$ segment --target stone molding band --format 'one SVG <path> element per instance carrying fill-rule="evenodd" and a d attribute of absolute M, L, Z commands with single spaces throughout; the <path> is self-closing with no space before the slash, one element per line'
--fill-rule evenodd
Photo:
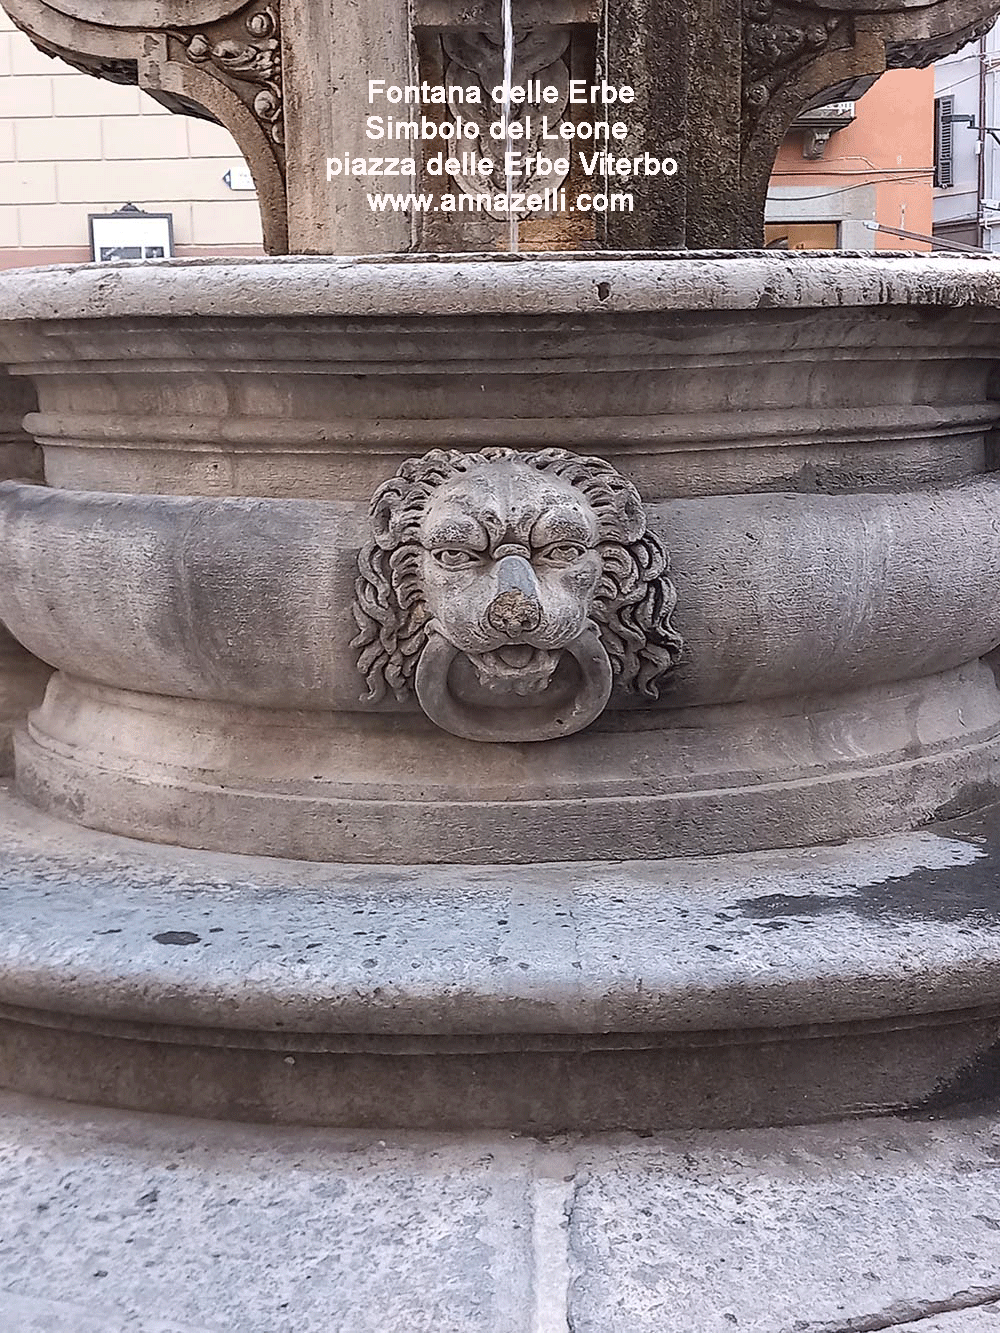
<path fill-rule="evenodd" d="M 350 643 L 357 631 L 351 614 L 357 557 L 366 537 L 362 505 L 279 500 L 101 495 L 8 484 L 0 485 L 0 534 L 11 577 L 0 589 L 0 618 L 35 653 L 70 673 L 142 691 L 263 706 L 357 710 L 360 681 Z M 1000 583 L 1000 539 L 995 528 L 998 480 L 991 475 L 958 485 L 887 494 L 721 496 L 647 504 L 650 523 L 670 552 L 687 646 L 669 693 L 669 706 L 721 703 L 850 688 L 853 682 L 879 683 L 950 669 L 988 653 L 1000 640 L 1000 627 L 982 614 Z M 102 571 L 100 616 L 90 608 L 89 571 L 98 562 Z M 932 596 L 937 633 L 929 640 L 922 626 Z M 198 611 L 203 598 L 213 599 L 209 622 Z"/>
<path fill-rule="evenodd" d="M 160 415 L 154 420 L 115 413 L 31 413 L 25 422 L 44 452 L 51 485 L 72 490 L 199 495 L 227 494 L 279 498 L 296 494 L 314 500 L 359 500 L 411 454 L 448 442 L 450 447 L 478 449 L 501 438 L 513 448 L 531 448 L 543 437 L 550 446 L 601 452 L 630 476 L 645 495 L 654 496 L 669 457 L 671 494 L 677 498 L 729 494 L 745 489 L 836 492 L 870 484 L 897 489 L 979 475 L 984 469 L 984 435 L 999 423 L 1000 403 L 974 401 L 971 385 L 968 401 L 932 406 L 865 408 L 791 408 L 779 411 L 561 418 L 347 418 L 292 421 L 277 415 L 187 416 Z"/>
<path fill-rule="evenodd" d="M 469 255 L 280 256 L 257 259 L 176 260 L 145 268 L 129 264 L 67 265 L 47 270 L 44 286 L 30 270 L 7 270 L 0 281 L 0 325 L 16 324 L 24 345 L 2 345 L 7 365 L 25 364 L 40 333 L 29 321 L 105 321 L 114 315 L 121 348 L 130 348 L 126 317 L 175 319 L 183 308 L 189 336 L 211 342 L 212 326 L 196 321 L 234 318 L 352 316 L 393 321 L 429 315 L 444 332 L 464 315 L 537 316 L 554 322 L 547 330 L 562 339 L 550 354 L 557 361 L 587 332 L 560 316 L 677 311 L 689 336 L 702 332 L 691 314 L 738 310 L 768 313 L 877 307 L 886 315 L 895 306 L 933 308 L 939 316 L 958 306 L 966 319 L 966 337 L 975 336 L 977 322 L 993 323 L 1000 294 L 1000 274 L 989 257 L 937 253 L 824 251 L 793 253 L 727 250 L 527 255 L 510 258 Z M 422 350 L 397 347 L 396 355 L 406 359 Z M 461 311 L 448 299 L 461 289 Z M 182 344 L 174 343 L 174 355 L 187 360 Z M 870 326 L 867 336 L 878 346 L 877 330 Z"/>
<path fill-rule="evenodd" d="M 834 703 L 798 701 L 793 712 L 734 706 L 699 717 L 699 710 L 681 710 L 641 733 L 646 771 L 630 777 L 637 733 L 594 730 L 541 745 L 510 747 L 512 753 L 494 763 L 495 746 L 450 737 L 428 724 L 385 730 L 355 716 L 333 726 L 323 717 L 128 695 L 57 676 L 27 732 L 16 737 L 18 788 L 32 803 L 70 822 L 135 838 L 198 848 L 326 862 L 429 863 L 534 862 L 541 847 L 550 861 L 698 856 L 815 843 L 870 836 L 972 808 L 1000 786 L 1000 704 L 992 674 L 980 664 L 959 672 L 848 696 Z M 440 787 L 445 770 L 462 774 L 462 791 Z M 738 773 L 739 756 L 758 754 L 753 773 Z M 342 752 L 365 754 L 363 773 Z M 914 718 L 922 744 L 914 757 Z"/>

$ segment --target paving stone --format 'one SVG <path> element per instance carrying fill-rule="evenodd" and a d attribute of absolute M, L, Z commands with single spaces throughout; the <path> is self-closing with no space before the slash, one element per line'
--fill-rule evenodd
<path fill-rule="evenodd" d="M 7 1333 L 208 1333 L 208 1330 L 157 1319 L 149 1320 L 109 1309 L 86 1309 L 79 1306 L 21 1295 L 11 1291 L 0 1291 L 0 1327 Z"/>
<path fill-rule="evenodd" d="M 1000 1333 L 1000 1118 L 977 1117 L 946 1123 L 885 1119 L 782 1130 L 541 1141 L 507 1135 L 389 1135 L 249 1126 L 92 1110 L 0 1094 L 0 1330 L 10 1333 L 871 1333 Z"/>
<path fill-rule="evenodd" d="M 572 1333 L 661 1333 L 683 1310 L 687 1328 L 709 1333 L 843 1333 L 896 1326 L 929 1305 L 939 1310 L 972 1288 L 1000 1299 L 1000 1127 L 979 1121 L 955 1127 L 882 1121 L 729 1135 L 695 1136 L 645 1145 L 596 1162 L 580 1179 L 571 1205 Z"/>
<path fill-rule="evenodd" d="M 95 1113 L 64 1108 L 17 1115 L 7 1103 L 0 1123 L 0 1287 L 47 1294 L 53 1302 L 119 1308 L 128 1319 L 154 1317 L 208 1333 L 404 1333 L 522 1333 L 529 1308 L 531 1229 L 526 1190 L 517 1169 L 497 1168 L 495 1155 L 480 1145 L 398 1147 L 305 1130 L 271 1135 L 265 1130 Z M 102 1333 L 137 1327 L 125 1321 L 99 1328 Z"/>

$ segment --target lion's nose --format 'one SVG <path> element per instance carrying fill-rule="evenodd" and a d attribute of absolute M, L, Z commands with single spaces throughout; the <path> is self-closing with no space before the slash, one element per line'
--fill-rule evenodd
<path fill-rule="evenodd" d="M 503 558 L 497 565 L 496 572 L 498 591 L 486 610 L 486 619 L 492 630 L 509 635 L 520 634 L 537 629 L 541 623 L 542 613 L 535 576 L 531 565 L 523 556 L 511 555 Z"/>

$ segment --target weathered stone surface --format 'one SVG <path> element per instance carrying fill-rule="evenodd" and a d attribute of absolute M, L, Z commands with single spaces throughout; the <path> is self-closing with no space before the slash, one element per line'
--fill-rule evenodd
<path fill-rule="evenodd" d="M 83 1110 L 0 1096 L 0 1200 L 6 1223 L 0 1258 L 0 1313 L 6 1333 L 364 1333 L 730 1333 L 848 1333 L 889 1328 L 915 1333 L 996 1333 L 1000 1247 L 995 1186 L 1000 1144 L 993 1118 L 927 1125 L 884 1121 L 780 1131 L 607 1140 L 369 1134 L 236 1127 Z"/>
<path fill-rule="evenodd" d="M 108 1307 L 100 1308 L 93 1302 L 83 1306 L 0 1290 L 0 1324 L 7 1333 L 213 1333 L 206 1325 L 181 1324 L 171 1320 L 163 1320 Z"/>
<path fill-rule="evenodd" d="M 0 621 L 0 776 L 13 771 L 12 730 L 42 698 L 50 668 L 26 651 Z M 10 378 L 0 366 L 0 481 L 10 478 L 42 480 L 41 454 L 22 427 L 22 418 L 36 406 L 35 394 L 28 380 Z"/>
<path fill-rule="evenodd" d="M 996 1308 L 1000 1263 L 995 1184 L 998 1150 L 996 1125 L 989 1121 L 963 1126 L 844 1125 L 709 1140 L 693 1136 L 685 1141 L 620 1150 L 613 1161 L 596 1162 L 572 1194 L 570 1219 L 573 1333 L 658 1333 L 683 1311 L 687 1328 L 716 1333 L 733 1328 L 758 1333 L 846 1333 L 902 1326 L 950 1333 L 998 1326 L 995 1313 L 940 1314 L 973 1302 Z"/>
<path fill-rule="evenodd" d="M 0 1084 L 71 1099 L 228 1118 L 430 1127 L 607 1128 L 768 1123 L 917 1105 L 942 1106 L 991 1095 L 1000 1022 L 1000 962 L 995 925 L 995 830 L 993 821 L 824 849 L 683 862 L 495 867 L 327 867 L 152 847 L 74 829 L 6 799 L 0 846 Z"/>
<path fill-rule="evenodd" d="M 62 671 L 20 752 L 20 790 L 72 819 L 143 838 L 322 860 L 475 861 L 559 858 L 693 854 L 865 835 L 985 803 L 996 786 L 1000 693 L 982 658 L 1000 642 L 1000 551 L 985 440 L 1000 411 L 989 384 L 1000 318 L 1000 280 L 990 264 L 962 259 L 686 255 L 660 259 L 476 262 L 300 260 L 66 270 L 0 282 L 0 351 L 34 372 L 41 398 L 28 423 L 44 447 L 50 489 L 4 487 L 1 516 L 11 580 L 0 592 L 0 611 L 29 648 Z M 642 495 L 651 540 L 671 556 L 678 600 L 671 624 L 686 644 L 658 699 L 616 688 L 601 712 L 607 673 L 590 672 L 589 727 L 571 735 L 533 720 L 486 748 L 430 683 L 424 700 L 455 736 L 429 729 L 413 698 L 372 700 L 351 611 L 371 496 L 419 447 L 480 452 L 486 443 L 533 455 L 549 446 L 609 461 Z M 51 317 L 58 319 L 59 360 L 52 357 Z"/>
<path fill-rule="evenodd" d="M 530 1332 L 531 1218 L 527 1189 L 517 1163 L 494 1166 L 491 1144 L 452 1149 L 444 1142 L 417 1147 L 299 1132 L 273 1138 L 254 1128 L 225 1133 L 191 1122 L 123 1121 L 108 1139 L 103 1120 L 81 1115 L 61 1125 L 39 1108 L 33 1140 L 22 1133 L 31 1110 L 6 1101 L 0 1128 L 5 1234 L 0 1280 L 0 1318 L 23 1300 L 33 1324 L 3 1323 L 8 1333 L 219 1333 L 522 1333 Z M 38 1322 L 44 1312 L 30 1299 L 43 1290 L 46 1301 L 108 1311 L 108 1322 Z"/>

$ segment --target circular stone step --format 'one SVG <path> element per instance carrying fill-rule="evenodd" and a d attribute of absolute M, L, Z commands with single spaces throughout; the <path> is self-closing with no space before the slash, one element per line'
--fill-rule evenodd
<path fill-rule="evenodd" d="M 1000 934 L 997 930 L 996 811 L 926 830 L 826 847 L 675 861 L 479 867 L 321 865 L 158 847 L 58 823 L 0 788 L 0 1086 L 114 1106 L 234 1119 L 441 1129 L 495 1127 L 543 1132 L 785 1123 L 906 1108 L 933 1110 L 989 1093 L 999 1065 L 992 1049 L 1000 1032 Z"/>

